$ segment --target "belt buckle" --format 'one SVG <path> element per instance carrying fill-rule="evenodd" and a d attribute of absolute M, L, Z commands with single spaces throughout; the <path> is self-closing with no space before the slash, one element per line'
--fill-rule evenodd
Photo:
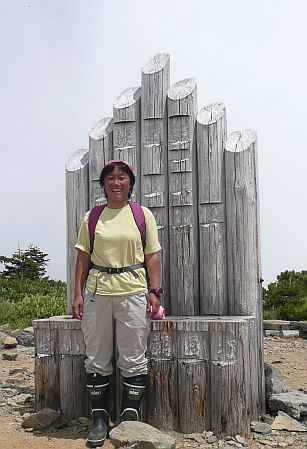
<path fill-rule="evenodd" d="M 107 268 L 106 272 L 109 274 L 112 274 L 112 268 L 108 267 Z"/>
<path fill-rule="evenodd" d="M 118 274 L 122 273 L 122 269 L 120 268 L 116 268 L 116 273 Z"/>

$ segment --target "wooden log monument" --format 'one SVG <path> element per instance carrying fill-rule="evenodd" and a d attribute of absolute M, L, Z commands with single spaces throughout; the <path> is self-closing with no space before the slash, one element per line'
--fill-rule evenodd
<path fill-rule="evenodd" d="M 233 131 L 227 138 L 226 109 L 222 102 L 211 103 L 198 111 L 196 79 L 183 79 L 170 86 L 170 58 L 168 54 L 157 54 L 142 69 L 141 86 L 128 88 L 114 100 L 113 117 L 104 117 L 92 127 L 89 134 L 89 149 L 76 151 L 66 164 L 67 226 L 67 277 L 68 315 L 73 300 L 75 252 L 74 248 L 78 229 L 84 213 L 95 205 L 106 201 L 98 181 L 102 165 L 111 158 L 127 160 L 135 167 L 136 181 L 133 200 L 151 209 L 156 219 L 161 244 L 162 276 L 165 293 L 163 300 L 168 316 L 164 321 L 152 321 L 147 353 L 149 362 L 148 390 L 141 419 L 162 430 L 172 430 L 188 433 L 212 430 L 217 436 L 249 434 L 250 422 L 257 419 L 264 411 L 264 386 L 258 184 L 257 179 L 257 136 L 254 130 Z M 85 389 L 85 349 L 80 322 L 67 316 L 34 321 L 36 348 L 35 364 L 36 384 L 36 410 L 47 406 L 60 410 L 68 419 L 89 415 L 89 406 Z M 112 419 L 118 418 L 121 378 L 115 368 L 111 400 Z"/>

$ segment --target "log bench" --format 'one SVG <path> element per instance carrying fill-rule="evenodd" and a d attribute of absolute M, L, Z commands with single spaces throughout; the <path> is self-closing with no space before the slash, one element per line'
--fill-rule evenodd
<path fill-rule="evenodd" d="M 161 430 L 188 433 L 211 430 L 218 436 L 242 434 L 248 435 L 251 421 L 257 419 L 262 407 L 263 388 L 258 367 L 261 366 L 259 349 L 256 344 L 257 338 L 256 319 L 252 316 L 172 316 L 162 321 L 152 321 L 148 347 L 149 372 L 147 394 L 142 412 L 142 419 Z M 36 410 L 47 407 L 59 410 L 66 418 L 71 419 L 89 415 L 89 406 L 85 384 L 85 371 L 84 366 L 85 348 L 81 326 L 81 322 L 68 315 L 33 321 L 35 337 L 35 404 Z M 112 381 L 111 408 L 113 421 L 118 417 L 120 400 L 121 380 L 118 372 L 115 368 Z"/>

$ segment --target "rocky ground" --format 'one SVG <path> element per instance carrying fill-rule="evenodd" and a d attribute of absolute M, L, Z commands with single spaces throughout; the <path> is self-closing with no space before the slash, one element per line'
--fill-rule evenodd
<path fill-rule="evenodd" d="M 86 418 L 69 422 L 63 429 L 52 428 L 48 431 L 25 429 L 21 426 L 23 419 L 33 412 L 34 384 L 34 348 L 18 345 L 17 348 L 5 349 L 0 349 L 0 449 L 38 449 L 42 448 L 59 449 L 84 449 L 89 422 Z M 267 434 L 253 432 L 251 439 L 245 439 L 239 436 L 235 438 L 226 438 L 219 440 L 211 433 L 185 435 L 172 433 L 171 435 L 176 441 L 177 448 L 219 448 L 246 447 L 251 449 L 283 447 L 307 449 L 307 432 L 273 431 Z M 286 339 L 273 337 L 265 337 L 265 360 L 280 370 L 284 378 L 284 385 L 289 388 L 307 392 L 307 340 L 299 338 Z M 109 441 L 105 441 L 104 449 L 113 449 L 113 445 Z"/>

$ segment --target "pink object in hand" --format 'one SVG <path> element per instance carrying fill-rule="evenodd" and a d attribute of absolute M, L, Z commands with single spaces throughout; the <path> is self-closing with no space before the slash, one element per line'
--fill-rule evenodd
<path fill-rule="evenodd" d="M 165 319 L 165 311 L 164 307 L 160 305 L 159 309 L 156 315 L 150 319 L 157 320 L 161 320 Z M 150 311 L 151 313 L 151 310 Z"/>

